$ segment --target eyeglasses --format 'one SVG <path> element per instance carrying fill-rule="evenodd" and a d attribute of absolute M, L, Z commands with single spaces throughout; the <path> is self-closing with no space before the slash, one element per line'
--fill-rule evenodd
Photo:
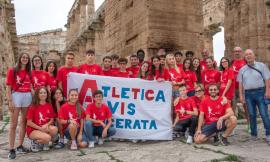
<path fill-rule="evenodd" d="M 217 91 L 219 89 L 209 89 L 209 91 Z"/>
<path fill-rule="evenodd" d="M 196 90 L 195 93 L 203 92 L 205 90 L 200 89 L 202 90 Z"/>
<path fill-rule="evenodd" d="M 23 59 L 29 59 L 29 57 L 20 57 Z"/>
<path fill-rule="evenodd" d="M 229 61 L 223 61 L 220 63 L 227 63 Z"/>
<path fill-rule="evenodd" d="M 36 62 L 41 62 L 41 60 L 39 59 L 37 59 L 32 61 Z"/>

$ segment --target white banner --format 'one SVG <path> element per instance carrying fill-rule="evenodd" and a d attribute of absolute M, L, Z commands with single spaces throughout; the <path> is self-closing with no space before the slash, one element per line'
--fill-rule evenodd
<path fill-rule="evenodd" d="M 92 93 L 98 89 L 103 91 L 104 99 L 104 103 L 108 105 L 112 112 L 113 116 L 113 127 L 115 127 L 117 132 L 112 138 L 131 139 L 160 140 L 171 140 L 172 138 L 171 102 L 172 90 L 171 82 L 164 82 L 148 81 L 135 78 L 135 79 L 111 77 L 91 75 L 74 73 L 70 73 L 68 77 L 68 90 L 76 88 L 79 90 L 79 99 L 84 108 L 90 103 L 92 103 Z"/>

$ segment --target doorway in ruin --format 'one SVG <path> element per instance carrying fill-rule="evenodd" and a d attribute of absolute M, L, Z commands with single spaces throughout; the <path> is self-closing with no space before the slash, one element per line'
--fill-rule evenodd
<path fill-rule="evenodd" d="M 224 57 L 225 49 L 225 43 L 224 28 L 223 26 L 219 26 L 219 27 L 221 30 L 220 32 L 216 33 L 213 37 L 213 49 L 214 57 L 216 61 L 218 64 L 219 66 L 219 63 L 222 57 Z"/>

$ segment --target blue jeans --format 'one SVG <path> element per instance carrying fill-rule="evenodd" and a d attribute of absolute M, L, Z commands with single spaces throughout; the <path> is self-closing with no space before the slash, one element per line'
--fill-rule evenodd
<path fill-rule="evenodd" d="M 101 126 L 94 126 L 92 122 L 88 120 L 86 120 L 84 126 L 84 132 L 88 141 L 95 141 L 95 136 L 102 137 L 103 127 Z M 108 129 L 107 136 L 108 137 L 112 136 L 116 133 L 116 129 L 111 127 Z"/>
<path fill-rule="evenodd" d="M 264 127 L 266 131 L 266 136 L 270 135 L 270 121 L 268 113 L 268 109 L 264 101 L 265 89 L 266 88 L 259 88 L 257 89 L 249 90 L 245 90 L 245 98 L 249 114 L 250 120 L 251 135 L 253 136 L 257 136 L 257 129 L 256 116 L 257 110 L 256 106 L 258 107 L 259 111 L 260 114 L 263 121 Z"/>

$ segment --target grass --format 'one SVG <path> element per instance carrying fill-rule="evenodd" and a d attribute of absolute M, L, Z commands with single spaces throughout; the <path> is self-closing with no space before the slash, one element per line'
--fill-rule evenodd
<path fill-rule="evenodd" d="M 241 159 L 240 161 L 236 155 L 230 155 L 232 154 L 228 155 L 227 157 L 220 159 L 215 159 L 210 161 L 213 162 L 221 162 L 225 161 L 232 162 L 242 162 Z"/>

